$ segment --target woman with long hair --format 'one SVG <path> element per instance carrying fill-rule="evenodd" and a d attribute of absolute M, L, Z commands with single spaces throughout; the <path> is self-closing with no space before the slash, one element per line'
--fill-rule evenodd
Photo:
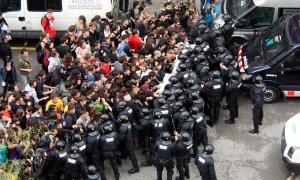
<path fill-rule="evenodd" d="M 14 64 L 8 56 L 5 62 L 4 60 L 4 64 L 3 66 L 0 70 L 0 81 L 3 88 L 3 96 L 5 99 L 6 93 L 7 91 L 11 91 L 13 90 L 13 86 L 18 82 L 18 78 L 16 68 Z"/>

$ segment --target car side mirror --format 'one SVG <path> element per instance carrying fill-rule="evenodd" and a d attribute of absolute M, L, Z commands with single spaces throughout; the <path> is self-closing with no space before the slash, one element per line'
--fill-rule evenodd
<path fill-rule="evenodd" d="M 282 63 L 280 63 L 280 70 L 279 68 L 280 74 L 282 74 L 283 76 L 284 72 L 284 64 Z"/>
<path fill-rule="evenodd" d="M 240 19 L 237 24 L 237 27 L 246 27 L 247 25 L 247 19 Z"/>

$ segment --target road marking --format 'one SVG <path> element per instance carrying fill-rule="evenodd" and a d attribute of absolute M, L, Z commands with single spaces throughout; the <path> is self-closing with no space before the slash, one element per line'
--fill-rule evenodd
<path fill-rule="evenodd" d="M 35 47 L 11 47 L 12 50 L 21 50 L 25 48 L 26 50 L 31 51 L 35 51 Z"/>

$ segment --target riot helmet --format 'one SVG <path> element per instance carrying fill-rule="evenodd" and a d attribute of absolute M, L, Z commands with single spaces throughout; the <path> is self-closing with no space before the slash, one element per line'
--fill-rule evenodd
<path fill-rule="evenodd" d="M 87 131 L 89 136 L 95 136 L 99 134 L 94 123 L 91 123 L 87 125 Z"/>
<path fill-rule="evenodd" d="M 127 105 L 127 102 L 125 101 L 121 101 L 119 102 L 118 103 L 117 108 L 118 112 L 120 112 L 126 109 Z"/>
<path fill-rule="evenodd" d="M 180 134 L 180 138 L 183 143 L 184 144 L 188 146 L 192 145 L 192 139 L 189 133 L 185 131 L 182 131 Z"/>
<path fill-rule="evenodd" d="M 86 170 L 87 174 L 89 180 L 99 180 L 100 176 L 100 175 L 97 171 L 96 167 L 93 165 L 89 165 Z"/>
<path fill-rule="evenodd" d="M 172 143 L 171 140 L 171 136 L 169 132 L 162 132 L 161 135 L 161 140 L 163 145 L 170 145 Z"/>
<path fill-rule="evenodd" d="M 213 154 L 214 150 L 214 146 L 210 144 L 209 144 L 205 146 L 204 151 L 205 153 L 209 155 Z"/>
<path fill-rule="evenodd" d="M 127 115 L 126 114 L 122 114 L 121 116 L 120 114 L 118 118 L 122 124 L 124 123 L 128 123 L 129 119 Z"/>

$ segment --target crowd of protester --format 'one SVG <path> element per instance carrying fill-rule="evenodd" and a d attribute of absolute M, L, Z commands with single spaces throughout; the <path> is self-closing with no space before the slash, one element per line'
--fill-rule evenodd
<path fill-rule="evenodd" d="M 42 149 L 49 154 L 42 169 L 30 167 L 26 173 L 48 179 L 58 178 L 62 175 L 72 179 L 80 179 L 86 172 L 85 167 L 92 164 L 96 166 L 88 166 L 88 171 L 99 172 L 101 179 L 105 179 L 103 160 L 110 159 L 117 180 L 121 176 L 115 163 L 122 164 L 122 158 L 129 157 L 133 165 L 128 173 L 139 173 L 139 166 L 133 151 L 142 149 L 146 160 L 141 159 L 143 166 L 157 165 L 158 179 L 161 179 L 161 164 L 168 169 L 168 179 L 172 178 L 173 166 L 166 161 L 155 162 L 154 156 L 159 150 L 155 143 L 161 139 L 163 143 L 169 145 L 170 139 L 174 142 L 174 155 L 179 173 L 178 179 L 190 178 L 188 164 L 190 153 L 181 154 L 180 143 L 187 145 L 187 149 L 193 151 L 190 156 L 197 157 L 199 145 L 208 146 L 207 152 L 213 152 L 209 144 L 204 121 L 212 127 L 219 121 L 220 103 L 225 94 L 230 111 L 230 117 L 227 123 L 233 124 L 238 115 L 237 97 L 240 80 L 236 62 L 228 49 L 232 24 L 230 16 L 224 16 L 225 25 L 217 30 L 210 29 L 210 25 L 217 12 L 212 1 L 201 12 L 197 11 L 193 3 L 179 3 L 175 5 L 170 2 L 165 3 L 162 11 L 155 16 L 150 14 L 149 8 L 135 0 L 128 16 L 122 16 L 121 22 L 114 22 L 111 12 L 107 13 L 105 18 L 96 15 L 89 23 L 84 15 L 80 15 L 77 22 L 70 26 L 62 37 L 55 36 L 56 32 L 49 22 L 55 22 L 52 10 L 48 10 L 41 23 L 42 31 L 36 49 L 36 59 L 31 59 L 26 49 L 21 50 L 20 61 L 12 61 L 11 51 L 1 50 L 4 66 L 0 69 L 1 84 L 4 90 L 1 96 L 0 127 L 0 164 L 13 160 L 24 159 L 26 155 L 21 137 L 11 142 L 7 131 L 11 130 L 21 135 L 23 131 L 30 128 L 35 129 L 45 125 L 47 129 L 44 134 L 32 134 L 32 146 L 35 153 Z M 55 152 L 61 155 L 67 153 L 69 158 L 76 158 L 79 152 L 81 169 L 70 169 L 50 155 Z M 116 148 L 107 150 L 105 144 L 109 139 L 100 139 L 106 135 L 113 138 L 117 136 Z M 8 35 L 3 35 L 1 49 L 9 40 Z M 41 63 L 41 70 L 31 68 L 33 63 Z M 20 89 L 17 85 L 19 79 L 25 87 Z M 60 44 L 54 44 L 54 38 L 59 38 Z M 214 171 L 210 174 L 212 179 L 216 178 Z M 194 122 L 185 128 L 187 122 Z M 149 122 L 145 125 L 144 120 L 148 118 Z M 107 155 L 107 152 L 113 152 L 112 156 Z M 93 179 L 93 173 L 87 177 Z M 31 79 L 29 75 L 36 76 Z"/>

